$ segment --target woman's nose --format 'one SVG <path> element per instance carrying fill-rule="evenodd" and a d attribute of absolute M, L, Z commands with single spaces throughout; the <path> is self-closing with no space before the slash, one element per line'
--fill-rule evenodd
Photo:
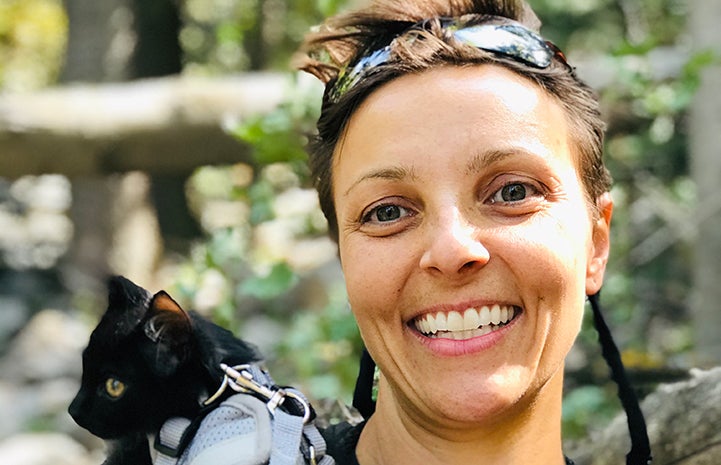
<path fill-rule="evenodd" d="M 490 258 L 488 251 L 480 239 L 478 228 L 466 221 L 459 211 L 455 210 L 442 218 L 439 218 L 428 227 L 428 244 L 421 258 L 420 264 L 421 268 L 434 271 L 450 276 L 467 273 L 471 270 L 483 267 Z"/>

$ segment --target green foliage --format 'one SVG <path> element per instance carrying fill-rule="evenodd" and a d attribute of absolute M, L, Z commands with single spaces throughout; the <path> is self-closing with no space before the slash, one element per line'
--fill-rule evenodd
<path fill-rule="evenodd" d="M 325 221 L 318 207 L 316 194 L 309 186 L 304 145 L 317 117 L 318 87 L 305 87 L 303 81 L 296 81 L 286 102 L 270 113 L 249 118 L 230 132 L 252 148 L 253 166 L 204 167 L 197 170 L 188 183 L 189 202 L 207 233 L 205 240 L 194 245 L 189 259 L 178 266 L 176 292 L 195 308 L 212 313 L 216 321 L 242 334 L 245 322 L 250 318 L 271 318 L 282 326 L 283 335 L 267 355 L 272 362 L 275 376 L 302 386 L 314 398 L 346 398 L 354 383 L 361 344 L 357 328 L 348 307 L 341 276 L 337 272 L 328 280 L 320 270 L 335 260 L 335 247 L 327 237 Z M 211 213 L 217 207 L 219 215 Z"/>
<path fill-rule="evenodd" d="M 278 263 L 273 266 L 268 274 L 263 276 L 252 276 L 240 284 L 239 289 L 240 293 L 246 295 L 262 299 L 270 299 L 281 296 L 295 285 L 298 281 L 298 277 L 286 263 Z"/>
<path fill-rule="evenodd" d="M 30 90 L 44 86 L 53 82 L 60 70 L 67 37 L 67 20 L 60 0 L 0 0 L 0 89 L 21 90 Z"/>
<path fill-rule="evenodd" d="M 609 421 L 618 411 L 610 400 L 614 394 L 602 387 L 586 385 L 572 390 L 564 398 L 562 416 L 564 440 L 587 437 L 589 425 L 596 427 Z"/>
<path fill-rule="evenodd" d="M 327 398 L 340 398 L 349 404 L 352 390 L 358 371 L 358 361 L 362 345 L 357 327 L 348 307 L 345 293 L 340 283 L 335 283 L 336 289 L 332 294 L 331 299 L 325 307 L 319 311 L 302 311 L 294 314 L 290 325 L 291 329 L 279 348 L 277 368 L 284 369 L 295 374 L 311 395 L 318 399 Z"/>
<path fill-rule="evenodd" d="M 269 165 L 275 163 L 288 163 L 298 175 L 303 183 L 307 183 L 306 154 L 305 147 L 308 135 L 314 133 L 314 124 L 319 115 L 319 109 L 320 93 L 318 88 L 305 86 L 303 81 L 296 78 L 290 95 L 286 101 L 270 113 L 249 118 L 240 125 L 230 130 L 232 135 L 253 147 L 253 158 L 260 165 Z"/>
<path fill-rule="evenodd" d="M 215 0 L 186 0 L 184 11 L 184 27 L 181 33 L 181 42 L 185 52 L 188 70 L 205 73 L 219 73 L 244 70 L 273 69 L 288 70 L 288 64 L 300 41 L 310 27 L 321 22 L 323 18 L 335 13 L 346 4 L 348 0 L 304 0 L 292 1 L 266 0 L 235 1 Z"/>

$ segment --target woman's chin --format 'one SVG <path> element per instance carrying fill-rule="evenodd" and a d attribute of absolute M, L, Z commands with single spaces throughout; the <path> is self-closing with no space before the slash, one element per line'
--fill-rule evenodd
<path fill-rule="evenodd" d="M 445 378 L 453 381 L 441 382 L 442 386 L 427 393 L 428 397 L 422 404 L 427 407 L 432 416 L 448 420 L 453 423 L 466 424 L 491 424 L 503 416 L 516 410 L 519 402 L 528 390 L 522 374 L 524 370 L 519 367 L 515 369 L 506 369 L 501 373 L 495 373 L 487 376 L 479 382 L 479 376 L 473 377 L 466 374 L 453 378 Z"/>

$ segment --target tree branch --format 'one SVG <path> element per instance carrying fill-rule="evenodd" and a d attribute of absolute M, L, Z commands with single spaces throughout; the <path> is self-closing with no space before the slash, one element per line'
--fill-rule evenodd
<path fill-rule="evenodd" d="M 12 178 L 26 174 L 57 173 L 73 176 L 80 176 L 138 169 L 154 172 L 184 172 L 203 164 L 232 163 L 249 160 L 248 150 L 224 131 L 224 126 L 230 126 L 250 116 L 271 110 L 281 102 L 289 86 L 288 76 L 283 74 L 255 73 L 219 79 L 208 79 L 183 77 L 146 80 L 120 84 L 91 85 L 87 84 L 56 88 L 31 94 L 0 95 L 0 175 Z"/>

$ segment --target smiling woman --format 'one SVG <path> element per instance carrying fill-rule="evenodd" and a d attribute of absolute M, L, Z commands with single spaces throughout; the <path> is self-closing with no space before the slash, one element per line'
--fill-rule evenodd
<path fill-rule="evenodd" d="M 358 427 L 340 426 L 326 431 L 331 453 L 340 464 L 552 464 L 573 463 L 562 455 L 560 424 L 564 361 L 580 329 L 586 296 L 600 291 L 609 251 L 609 230 L 613 204 L 608 192 L 610 181 L 601 159 L 603 127 L 594 95 L 576 76 L 560 51 L 537 34 L 538 20 L 526 4 L 519 1 L 404 1 L 375 2 L 367 9 L 331 20 L 306 42 L 310 55 L 304 67 L 327 83 L 317 137 L 311 147 L 311 165 L 331 233 L 337 242 L 351 306 L 369 354 L 380 369 L 377 403 L 364 412 L 368 420 Z M 333 57 L 329 63 L 312 57 Z"/>
<path fill-rule="evenodd" d="M 608 251 L 609 200 L 600 198 L 607 215 L 594 222 L 575 167 L 562 109 L 536 85 L 499 66 L 487 64 L 474 67 L 443 67 L 397 78 L 374 92 L 363 102 L 350 119 L 333 165 L 336 210 L 339 227 L 339 246 L 350 302 L 365 342 L 390 389 L 391 402 L 382 397 L 368 426 L 377 424 L 384 437 L 401 429 L 387 421 L 380 422 L 384 408 L 395 409 L 422 399 L 424 410 L 408 412 L 412 424 L 440 426 L 450 418 L 468 434 L 475 428 L 477 437 L 490 437 L 484 425 L 491 425 L 494 432 L 501 430 L 514 404 L 528 404 L 546 418 L 560 407 L 556 391 L 543 386 L 561 385 L 563 360 L 580 328 L 585 294 L 597 292 Z M 490 332 L 490 321 L 470 336 L 454 322 L 479 312 L 500 323 L 500 307 L 514 309 L 511 323 Z M 441 333 L 431 337 L 416 329 L 416 322 L 433 318 Z M 394 167 L 413 175 L 396 178 L 368 177 L 367 172 L 378 172 Z M 542 434 L 530 443 L 546 442 L 551 428 L 523 432 L 527 438 Z M 512 420 L 507 432 L 526 429 Z M 453 463 L 468 463 L 469 456 L 458 456 Z M 494 154 L 479 163 L 478 152 Z M 397 215 L 379 214 L 394 206 Z"/>

